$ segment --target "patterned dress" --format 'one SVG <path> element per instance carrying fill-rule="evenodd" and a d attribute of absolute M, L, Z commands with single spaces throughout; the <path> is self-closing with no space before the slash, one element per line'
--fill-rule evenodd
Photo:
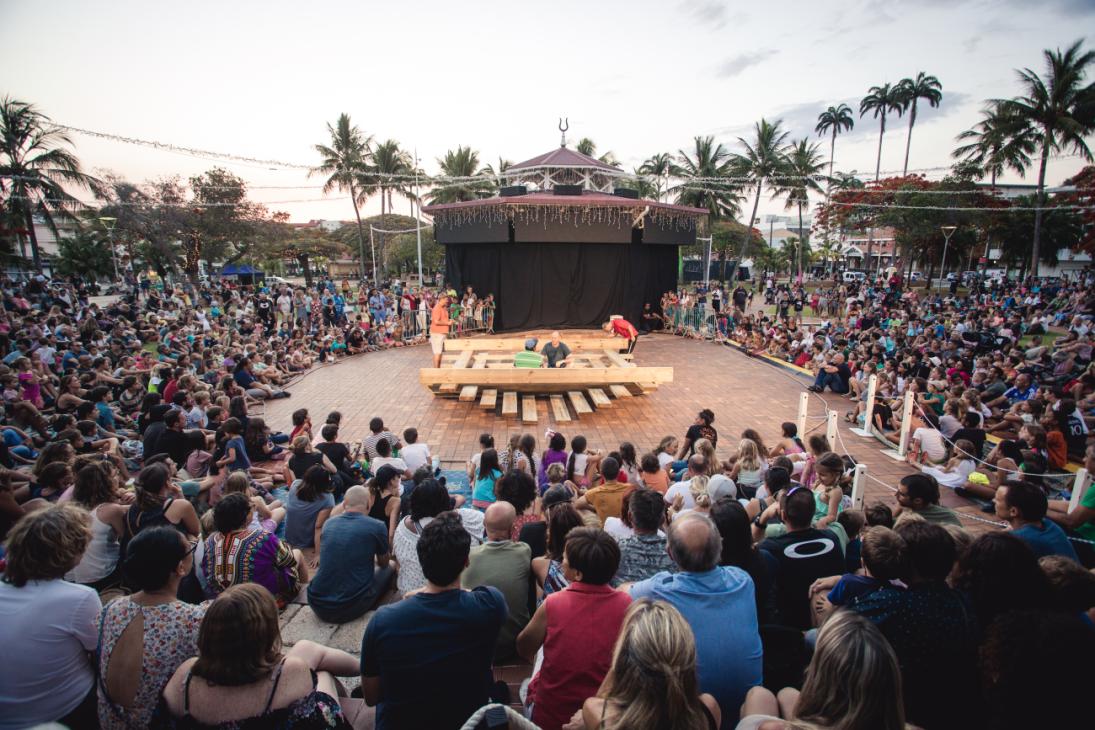
<path fill-rule="evenodd" d="M 148 726 L 162 691 L 176 670 L 183 662 L 197 654 L 198 630 L 208 604 L 194 605 L 178 601 L 152 606 L 142 606 L 125 597 L 110 602 L 101 613 L 99 645 L 98 713 L 101 727 L 105 730 L 123 730 Z M 120 636 L 135 618 L 143 613 L 143 663 L 136 695 L 131 707 L 121 707 L 110 700 L 105 693 L 105 682 L 113 650 Z"/>
<path fill-rule="evenodd" d="M 246 529 L 225 534 L 217 532 L 207 538 L 201 563 L 206 597 L 214 598 L 233 585 L 247 583 L 256 583 L 268 589 L 277 601 L 280 609 L 293 598 L 300 589 L 296 561 L 290 547 L 272 534 L 249 525 Z"/>

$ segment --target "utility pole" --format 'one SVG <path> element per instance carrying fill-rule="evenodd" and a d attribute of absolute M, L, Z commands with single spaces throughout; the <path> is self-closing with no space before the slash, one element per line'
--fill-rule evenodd
<path fill-rule="evenodd" d="M 119 283 L 120 279 L 115 245 L 114 241 L 113 232 L 117 222 L 117 218 L 113 217 L 100 217 L 99 220 L 107 229 L 113 263 L 115 284 Z"/>
<path fill-rule="evenodd" d="M 712 246 L 713 236 L 709 236 L 705 237 L 697 237 L 697 240 L 705 241 L 704 270 L 704 285 L 705 289 L 708 289 L 710 284 L 710 267 L 712 252 Z"/>
<path fill-rule="evenodd" d="M 416 228 L 417 244 L 417 261 L 418 267 L 419 287 L 421 288 L 424 282 L 423 275 L 422 250 L 421 225 L 421 208 L 419 184 L 419 163 L 416 146 L 414 150 L 415 180 Z"/>

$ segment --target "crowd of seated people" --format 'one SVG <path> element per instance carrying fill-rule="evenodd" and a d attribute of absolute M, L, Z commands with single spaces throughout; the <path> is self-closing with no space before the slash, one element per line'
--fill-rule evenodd
<path fill-rule="evenodd" d="M 58 721 L 70 727 L 347 727 L 348 692 L 337 677 L 357 677 L 378 728 L 457 728 L 489 701 L 519 707 L 540 728 L 1022 727 L 1061 724 L 1081 713 L 1089 674 L 1044 668 L 1080 666 L 1095 646 L 1095 577 L 1084 565 L 1084 529 L 1095 529 L 1091 515 L 1056 504 L 1028 455 L 1002 444 L 987 487 L 1002 529 L 968 532 L 971 523 L 940 504 L 940 484 L 961 466 L 971 438 L 959 436 L 938 468 L 902 478 L 891 501 L 851 507 L 848 459 L 818 435 L 803 443 L 790 422 L 768 437 L 753 428 L 720 443 L 714 412 L 702 409 L 680 437 L 668 435 L 656 444 L 591 445 L 581 434 L 483 434 L 467 462 L 468 500 L 441 481 L 430 449 L 411 426 L 399 436 L 376 417 L 356 447 L 342 442 L 337 412 L 314 435 L 307 408 L 293 413 L 291 433 L 277 434 L 249 410 L 250 390 L 223 371 L 200 389 L 204 344 L 183 332 L 174 339 L 194 353 L 152 389 L 153 371 L 144 371 L 135 412 L 122 406 L 128 373 L 103 401 L 118 419 L 132 421 L 133 437 L 70 427 L 60 403 L 76 404 L 101 371 L 57 364 L 61 374 L 78 380 L 40 408 L 20 399 L 6 415 L 15 428 L 3 451 L 24 456 L 0 473 L 6 533 L 0 589 L 0 642 L 15 660 L 0 664 L 0 729 Z M 279 608 L 303 599 L 320 620 L 343 625 L 372 612 L 362 632 L 360 657 L 305 641 L 281 647 Z M 529 681 L 512 694 L 494 669 L 528 661 Z M 96 347 L 92 336 L 70 340 L 68 348 Z M 1022 435 L 1042 444 L 1028 423 Z"/>

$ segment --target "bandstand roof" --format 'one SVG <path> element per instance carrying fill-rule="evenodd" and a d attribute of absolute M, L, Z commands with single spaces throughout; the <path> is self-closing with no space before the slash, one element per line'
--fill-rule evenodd
<path fill-rule="evenodd" d="M 548 152 L 508 167 L 506 172 L 509 173 L 548 167 L 555 168 L 593 168 L 605 174 L 622 176 L 626 174 L 623 170 L 612 166 L 597 159 L 566 147 L 559 147 Z"/>

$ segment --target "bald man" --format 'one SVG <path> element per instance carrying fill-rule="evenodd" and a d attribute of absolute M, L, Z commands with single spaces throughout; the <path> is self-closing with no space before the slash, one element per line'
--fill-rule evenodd
<path fill-rule="evenodd" d="M 543 346 L 540 353 L 544 356 L 547 368 L 565 367 L 571 362 L 573 358 L 571 350 L 566 344 L 561 341 L 561 336 L 559 331 L 553 331 L 550 337 L 550 341 Z"/>
<path fill-rule="evenodd" d="M 512 529 L 517 516 L 514 506 L 506 501 L 497 501 L 489 506 L 483 518 L 487 541 L 471 549 L 468 566 L 462 576 L 462 586 L 468 590 L 482 585 L 495 587 L 504 595 L 509 613 L 497 639 L 494 657 L 495 662 L 512 658 L 516 655 L 515 640 L 530 619 L 530 578 L 531 550 L 529 545 L 513 540 Z"/>
<path fill-rule="evenodd" d="M 739 567 L 718 565 L 722 549 L 722 538 L 711 518 L 695 511 L 679 515 L 670 525 L 667 550 L 679 568 L 677 573 L 661 572 L 646 580 L 631 584 L 629 591 L 632 599 L 649 598 L 668 602 L 679 610 L 691 627 L 696 639 L 699 691 L 713 695 L 723 711 L 722 728 L 733 728 L 737 723 L 739 710 L 748 690 L 762 682 L 762 649 L 759 634 L 753 579 Z"/>
<path fill-rule="evenodd" d="M 387 526 L 380 521 L 368 516 L 372 501 L 370 492 L 363 486 L 351 486 L 345 494 L 341 513 L 327 520 L 322 529 L 320 565 L 307 590 L 308 601 L 317 617 L 329 623 L 344 623 L 354 620 L 373 608 L 389 589 L 395 576 L 395 571 L 389 564 L 390 549 Z"/>

